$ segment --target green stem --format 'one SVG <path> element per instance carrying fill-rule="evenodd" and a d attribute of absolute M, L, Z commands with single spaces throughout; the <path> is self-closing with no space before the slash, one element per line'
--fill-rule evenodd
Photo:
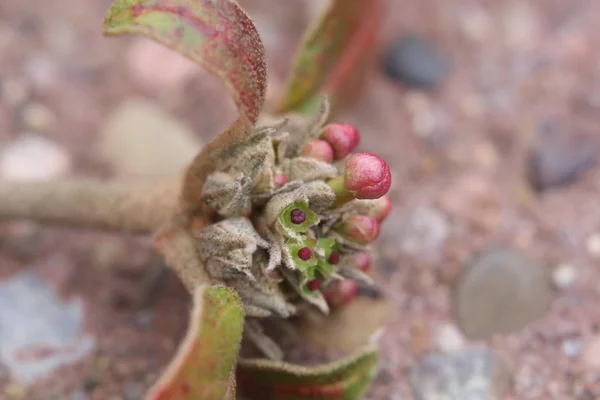
<path fill-rule="evenodd" d="M 336 200 L 333 206 L 335 208 L 339 207 L 354 199 L 354 193 L 346 189 L 344 183 L 344 176 L 339 176 L 332 179 L 327 182 L 327 183 L 333 190 L 336 195 Z"/>
<path fill-rule="evenodd" d="M 49 182 L 0 182 L 0 220 L 28 219 L 43 223 L 85 228 L 98 228 L 116 230 L 133 233 L 151 233 L 167 222 L 177 210 L 180 187 L 179 182 L 164 182 L 152 183 L 81 180 L 74 179 Z"/>

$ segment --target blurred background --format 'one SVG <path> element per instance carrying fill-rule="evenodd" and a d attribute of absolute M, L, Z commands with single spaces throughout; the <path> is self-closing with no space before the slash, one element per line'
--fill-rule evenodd
<path fill-rule="evenodd" d="M 337 121 L 355 124 L 363 136 L 359 150 L 377 153 L 389 162 L 393 172 L 393 213 L 385 222 L 375 269 L 393 306 L 392 320 L 381 338 L 383 362 L 369 399 L 597 399 L 600 392 L 600 172 L 597 166 L 600 118 L 600 3 L 589 0 L 455 0 L 389 0 L 387 4 L 375 61 L 360 99 L 337 116 Z M 175 177 L 204 143 L 231 123 L 237 112 L 218 81 L 192 63 L 144 38 L 103 38 L 99 32 L 110 0 L 1 0 L 0 5 L 0 180 L 46 180 L 66 176 L 120 177 L 151 179 Z M 172 355 L 185 330 L 189 298 L 183 287 L 149 250 L 150 239 L 45 227 L 26 222 L 0 224 L 0 399 L 139 399 Z M 321 0 L 240 0 L 255 20 L 267 48 L 269 72 L 269 102 L 277 100 L 301 34 L 325 3 Z"/>

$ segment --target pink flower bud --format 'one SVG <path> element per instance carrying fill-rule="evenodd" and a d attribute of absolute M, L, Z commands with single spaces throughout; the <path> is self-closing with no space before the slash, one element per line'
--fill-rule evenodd
<path fill-rule="evenodd" d="M 338 280 L 340 281 L 335 281 L 328 285 L 326 289 L 323 291 L 326 301 L 333 307 L 339 307 L 347 304 L 355 298 L 358 293 L 359 288 L 357 282 L 350 280 Z"/>
<path fill-rule="evenodd" d="M 382 222 L 391 213 L 392 203 L 389 195 L 386 194 L 378 199 L 372 200 L 374 203 L 373 207 L 371 210 L 370 215 L 372 216 L 380 222 Z"/>
<path fill-rule="evenodd" d="M 277 188 L 284 186 L 288 181 L 288 176 L 285 174 L 276 174 L 273 179 L 274 183 Z"/>
<path fill-rule="evenodd" d="M 380 224 L 374 217 L 356 215 L 346 218 L 335 230 L 348 240 L 360 244 L 365 245 L 374 241 L 378 238 L 380 231 Z"/>
<path fill-rule="evenodd" d="M 335 155 L 335 159 L 338 160 L 342 159 L 356 149 L 360 141 L 360 136 L 358 130 L 353 125 L 333 123 L 325 127 L 321 135 L 324 140 L 330 144 L 333 149 Z"/>
<path fill-rule="evenodd" d="M 357 153 L 350 156 L 346 161 L 344 175 L 332 179 L 327 182 L 329 186 L 333 189 L 336 195 L 336 202 L 333 207 L 338 207 L 354 199 L 361 199 L 370 200 L 377 199 L 385 195 L 389 191 L 391 184 L 391 173 L 386 163 L 379 157 L 371 153 Z"/>
<path fill-rule="evenodd" d="M 333 162 L 334 151 L 329 143 L 325 141 L 321 140 L 315 140 L 305 145 L 300 155 L 313 158 L 329 163 Z"/>
<path fill-rule="evenodd" d="M 368 253 L 364 252 L 359 252 L 361 253 L 356 253 L 354 256 L 354 261 L 355 267 L 363 272 L 367 272 L 371 267 L 372 265 L 372 261 L 371 257 Z"/>
<path fill-rule="evenodd" d="M 344 176 L 344 185 L 346 189 L 354 193 L 355 198 L 360 199 L 378 199 L 387 193 L 391 186 L 391 173 L 388 166 L 385 161 L 376 155 L 371 153 L 358 153 L 351 156 L 346 162 Z"/>

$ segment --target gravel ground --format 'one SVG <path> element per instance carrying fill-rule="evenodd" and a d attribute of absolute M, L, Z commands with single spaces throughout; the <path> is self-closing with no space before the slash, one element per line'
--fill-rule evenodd
<path fill-rule="evenodd" d="M 433 394 L 423 391 L 429 379 L 455 380 L 459 373 L 427 376 L 416 365 L 452 364 L 442 357 L 424 358 L 433 353 L 456 354 L 475 360 L 471 377 L 480 374 L 481 390 L 471 399 L 593 399 L 600 396 L 600 270 L 600 170 L 594 166 L 600 122 L 600 40 L 595 29 L 600 23 L 600 4 L 592 1 L 495 1 L 390 0 L 382 29 L 379 63 L 373 68 L 363 97 L 337 119 L 357 125 L 363 136 L 360 150 L 379 153 L 392 166 L 394 211 L 383 230 L 377 266 L 384 290 L 394 305 L 393 320 L 381 339 L 383 365 L 369 399 L 429 399 Z M 205 140 L 226 127 L 235 116 L 235 109 L 215 79 L 184 61 L 135 38 L 102 38 L 100 22 L 110 0 L 69 1 L 3 0 L 0 9 L 0 179 L 31 177 L 43 179 L 65 175 L 109 177 L 119 172 L 119 165 L 103 159 L 93 145 L 102 137 L 108 117 L 124 100 L 141 97 L 154 100 Z M 143 270 L 161 268 L 148 246 L 149 238 L 122 238 L 108 233 L 83 233 L 20 222 L 0 225 L 0 277 L 5 280 L 26 269 L 38 272 L 64 298 L 81 298 L 85 316 L 83 331 L 95 338 L 95 349 L 78 362 L 59 369 L 27 388 L 0 365 L 0 392 L 6 398 L 138 399 L 170 357 L 185 329 L 189 298 L 176 278 L 168 273 L 160 288 L 148 292 Z M 552 299 L 542 316 L 518 331 L 469 340 L 460 332 L 453 300 L 475 256 L 499 247 L 509 248 L 536 261 L 547 273 Z M 301 0 L 286 1 L 242 1 L 256 18 L 269 53 L 270 98 L 276 98 L 299 35 L 312 11 Z M 408 33 L 418 36 L 450 65 L 448 74 L 425 92 L 385 76 L 385 57 L 401 36 Z M 487 294 L 473 290 L 473 303 L 493 302 Z M 508 284 L 527 280 L 527 264 Z M 502 373 L 492 373 L 486 363 L 502 364 Z M 471 348 L 488 348 L 495 357 Z M 529 185 L 534 175 L 538 191 Z M 445 399 L 456 398 L 446 389 Z M 491 314 L 500 308 L 491 303 Z M 501 315 L 510 320 L 510 309 Z"/>

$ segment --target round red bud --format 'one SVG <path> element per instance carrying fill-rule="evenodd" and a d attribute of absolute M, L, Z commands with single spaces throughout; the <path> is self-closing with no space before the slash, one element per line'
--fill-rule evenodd
<path fill-rule="evenodd" d="M 322 138 L 330 144 L 333 149 L 334 155 L 336 160 L 341 160 L 357 148 L 360 142 L 360 136 L 358 130 L 353 125 L 347 124 L 332 123 L 326 126 L 321 135 Z"/>
<path fill-rule="evenodd" d="M 273 177 L 273 179 L 274 183 L 277 188 L 284 186 L 288 181 L 288 176 L 285 174 L 278 174 Z"/>
<path fill-rule="evenodd" d="M 372 216 L 380 222 L 384 221 L 389 215 L 391 211 L 392 207 L 392 203 L 389 194 L 386 194 L 378 199 L 372 200 L 374 204 L 370 214 Z"/>
<path fill-rule="evenodd" d="M 356 268 L 364 272 L 366 272 L 370 269 L 372 265 L 372 261 L 371 257 L 368 253 L 364 252 L 359 252 L 361 253 L 356 253 L 354 256 L 354 260 Z"/>
<path fill-rule="evenodd" d="M 391 173 L 389 168 L 385 161 L 376 155 L 371 153 L 357 153 L 349 157 L 345 164 L 344 181 L 344 185 L 347 190 L 353 192 L 356 199 L 377 199 L 385 195 L 389 190 L 391 186 Z"/>
<path fill-rule="evenodd" d="M 347 279 L 348 280 L 343 280 L 335 281 L 328 285 L 326 289 L 323 292 L 326 300 L 330 306 L 335 307 L 339 307 L 347 304 L 351 301 L 357 296 L 359 287 L 356 281 Z"/>
<path fill-rule="evenodd" d="M 302 156 L 314 158 L 328 163 L 332 163 L 334 156 L 334 151 L 329 143 L 323 140 L 314 140 L 305 145 L 301 153 Z"/>
<path fill-rule="evenodd" d="M 355 215 L 347 218 L 335 229 L 348 240 L 365 245 L 374 241 L 378 238 L 380 231 L 380 224 L 375 218 L 367 216 Z"/>

